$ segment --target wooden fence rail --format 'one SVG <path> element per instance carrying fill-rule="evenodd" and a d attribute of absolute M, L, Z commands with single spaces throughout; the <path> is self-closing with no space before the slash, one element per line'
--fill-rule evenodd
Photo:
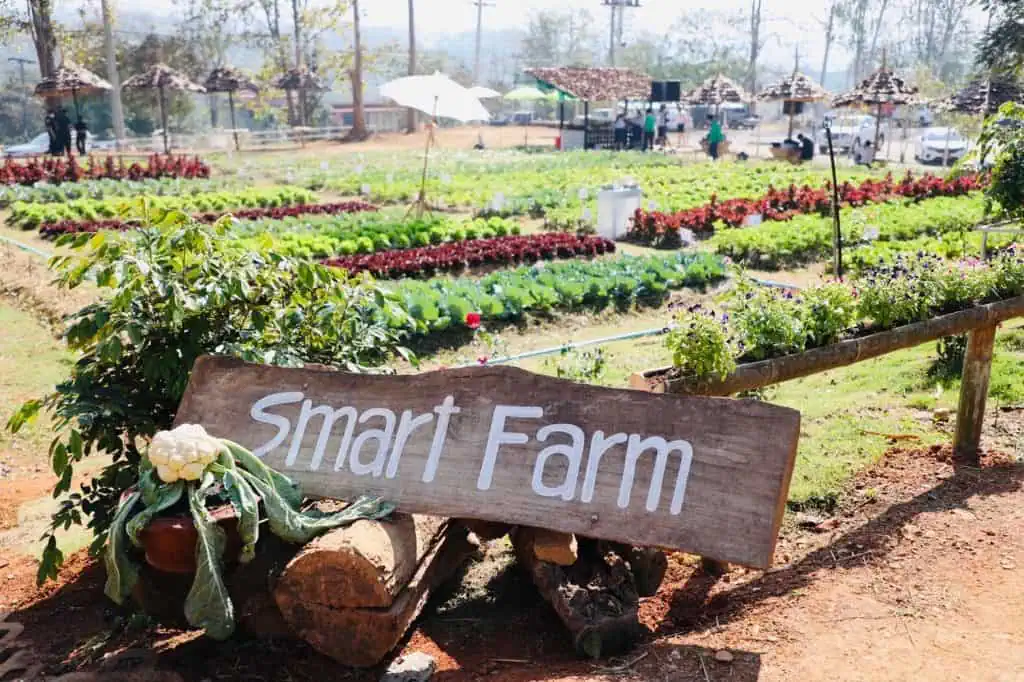
<path fill-rule="evenodd" d="M 793 355 L 740 365 L 735 371 L 721 379 L 699 379 L 692 377 L 674 377 L 672 367 L 654 369 L 633 374 L 630 380 L 631 388 L 657 392 L 720 396 L 729 395 L 770 385 L 849 365 L 947 336 L 970 333 L 965 360 L 956 429 L 955 448 L 958 457 L 977 462 L 990 372 L 996 326 L 1006 320 L 1024 316 L 1024 295 L 965 310 Z"/>

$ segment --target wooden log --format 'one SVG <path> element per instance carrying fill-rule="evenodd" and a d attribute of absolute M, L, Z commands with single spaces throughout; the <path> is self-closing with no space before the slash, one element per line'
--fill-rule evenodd
<path fill-rule="evenodd" d="M 516 530 L 516 542 L 521 546 L 529 549 L 538 560 L 562 566 L 572 566 L 578 558 L 578 544 L 575 535 L 570 533 L 562 533 L 545 529 L 528 527 L 521 527 Z"/>
<path fill-rule="evenodd" d="M 964 361 L 957 419 L 954 449 L 957 459 L 970 463 L 977 464 L 980 459 L 980 446 L 996 331 L 996 324 L 975 329 L 970 333 Z"/>
<path fill-rule="evenodd" d="M 442 517 L 394 513 L 385 521 L 362 520 L 327 533 L 307 544 L 288 564 L 274 589 L 288 594 L 292 599 L 334 608 L 388 607 L 411 579 L 421 562 L 448 524 L 448 519 Z"/>
<path fill-rule="evenodd" d="M 699 380 L 693 377 L 672 377 L 672 368 L 662 368 L 636 373 L 629 380 L 632 388 L 660 393 L 723 396 L 803 377 L 830 369 L 845 366 L 943 337 L 961 334 L 978 328 L 991 326 L 1011 318 L 1024 316 L 1024 297 L 1018 297 L 994 303 L 975 307 L 922 322 L 908 325 L 797 354 L 763 361 L 744 364 L 723 379 Z"/>
<path fill-rule="evenodd" d="M 595 658 L 623 653 L 631 648 L 642 633 L 638 617 L 639 598 L 634 579 L 627 562 L 613 547 L 613 543 L 584 538 L 580 540 L 580 557 L 571 567 L 564 567 L 537 559 L 527 535 L 517 530 L 512 536 L 518 562 L 528 573 L 544 599 L 549 602 L 570 633 L 574 647 L 578 654 Z"/>
<path fill-rule="evenodd" d="M 398 644 L 413 621 L 418 617 L 433 591 L 457 570 L 462 563 L 478 548 L 470 542 L 465 528 L 454 524 L 447 527 L 445 533 L 421 562 L 410 582 L 387 608 L 341 608 L 303 600 L 288 590 L 276 589 L 274 595 L 284 617 L 296 634 L 320 652 L 345 665 L 365 667 L 376 665 Z"/>

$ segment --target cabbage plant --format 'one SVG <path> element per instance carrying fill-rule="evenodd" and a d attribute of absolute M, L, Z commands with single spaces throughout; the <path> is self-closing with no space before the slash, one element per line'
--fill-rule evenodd
<path fill-rule="evenodd" d="M 141 533 L 157 515 L 186 507 L 197 531 L 195 579 L 184 603 L 187 622 L 217 640 L 229 638 L 235 627 L 233 607 L 222 573 L 227 536 L 208 510 L 209 503 L 231 504 L 235 512 L 242 545 L 238 559 L 242 564 L 254 559 L 261 523 L 264 517 L 271 532 L 287 542 L 303 544 L 327 530 L 352 523 L 359 519 L 377 519 L 388 515 L 395 507 L 376 498 L 362 497 L 341 511 L 329 514 L 300 510 L 302 497 L 299 485 L 267 466 L 245 448 L 231 441 L 210 436 L 201 425 L 188 424 L 155 434 L 144 457 L 140 460 L 138 484 L 123 497 L 110 527 L 104 558 L 107 574 L 105 593 L 120 605 L 131 593 L 140 575 L 129 545 L 142 548 Z"/>

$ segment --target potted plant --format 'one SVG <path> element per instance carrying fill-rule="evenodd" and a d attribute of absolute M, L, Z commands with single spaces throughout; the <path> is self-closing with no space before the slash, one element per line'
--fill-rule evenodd
<path fill-rule="evenodd" d="M 362 497 L 340 512 L 325 515 L 314 511 L 300 511 L 302 496 L 297 483 L 268 467 L 245 448 L 233 442 L 211 436 L 199 425 L 187 424 L 155 435 L 139 465 L 139 483 L 124 494 L 110 527 L 104 558 L 107 571 L 106 594 L 120 605 L 131 594 L 140 573 L 131 546 L 144 551 L 148 563 L 164 571 L 196 574 L 185 602 L 185 616 L 189 623 L 216 639 L 227 639 L 234 631 L 233 608 L 221 573 L 225 561 L 249 562 L 255 555 L 261 521 L 265 519 L 271 532 L 287 542 L 303 544 L 327 530 L 364 518 L 376 519 L 390 514 L 394 506 L 375 498 Z"/>

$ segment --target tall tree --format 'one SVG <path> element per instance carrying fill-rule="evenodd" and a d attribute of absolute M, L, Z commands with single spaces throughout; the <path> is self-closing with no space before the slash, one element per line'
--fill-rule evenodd
<path fill-rule="evenodd" d="M 749 35 L 750 39 L 747 81 L 747 88 L 749 93 L 755 93 L 757 89 L 757 62 L 763 45 L 761 33 L 762 25 L 762 0 L 751 0 L 749 23 Z"/>
<path fill-rule="evenodd" d="M 353 53 L 349 74 L 351 82 L 352 94 L 353 123 L 351 129 L 345 138 L 350 141 L 360 141 L 369 137 L 369 133 L 366 127 L 364 103 L 363 82 L 363 59 L 360 29 L 359 0 L 352 0 L 353 24 Z"/>
<path fill-rule="evenodd" d="M 835 35 L 837 14 L 840 9 L 839 0 L 831 0 L 826 18 L 823 22 L 825 43 L 824 45 L 821 72 L 819 83 L 824 86 L 827 77 L 830 53 L 835 39 Z"/>
<path fill-rule="evenodd" d="M 408 0 L 408 30 L 409 34 L 408 43 L 408 75 L 415 75 L 416 71 L 416 45 L 415 22 L 414 0 Z M 415 109 L 409 108 L 407 112 L 407 119 L 406 128 L 409 133 L 415 132 L 417 118 Z"/>
<path fill-rule="evenodd" d="M 125 139 L 125 127 L 121 96 L 121 85 L 116 56 L 116 49 L 113 32 L 114 21 L 112 0 L 101 0 L 101 12 L 103 17 L 104 35 L 104 51 L 106 64 L 107 78 L 112 87 L 110 94 L 111 112 L 116 143 L 119 147 L 120 140 Z"/>
<path fill-rule="evenodd" d="M 989 12 L 990 22 L 978 46 L 979 51 L 978 56 L 979 61 L 990 69 L 1020 72 L 1024 69 L 1024 0 L 982 0 L 982 6 Z"/>

